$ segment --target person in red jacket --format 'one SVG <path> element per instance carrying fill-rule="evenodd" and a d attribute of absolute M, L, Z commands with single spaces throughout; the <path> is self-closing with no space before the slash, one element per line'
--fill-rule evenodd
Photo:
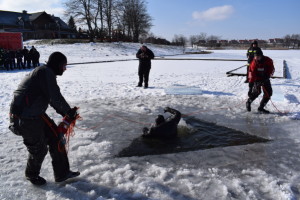
<path fill-rule="evenodd" d="M 265 105 L 267 104 L 270 99 L 272 95 L 272 89 L 270 79 L 274 72 L 275 71 L 272 59 L 266 56 L 264 56 L 262 51 L 261 50 L 257 50 L 254 55 L 254 59 L 251 63 L 249 67 L 249 83 L 253 83 L 253 88 L 249 95 L 249 97 L 246 103 L 246 107 L 249 112 L 251 111 L 251 103 L 260 95 L 262 90 L 264 94 L 262 99 L 258 108 L 258 111 L 262 113 L 269 113 L 269 111 L 264 109 Z"/>

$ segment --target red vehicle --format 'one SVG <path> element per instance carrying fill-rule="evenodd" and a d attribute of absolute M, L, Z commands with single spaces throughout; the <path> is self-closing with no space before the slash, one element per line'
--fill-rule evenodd
<path fill-rule="evenodd" d="M 23 48 L 23 42 L 22 33 L 16 32 L 0 32 L 0 48 L 1 48 L 9 50 L 18 50 Z"/>

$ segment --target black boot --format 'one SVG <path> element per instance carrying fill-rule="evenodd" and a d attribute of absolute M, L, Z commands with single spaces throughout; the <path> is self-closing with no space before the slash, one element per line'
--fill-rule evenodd
<path fill-rule="evenodd" d="M 40 186 L 46 184 L 46 180 L 43 178 L 39 176 L 35 177 L 26 177 L 27 181 L 28 180 L 34 185 Z"/>
<path fill-rule="evenodd" d="M 246 103 L 246 108 L 249 113 L 251 110 L 251 106 L 252 100 L 250 99 L 248 99 Z"/>
<path fill-rule="evenodd" d="M 258 109 L 258 113 L 259 112 L 263 114 L 269 114 L 270 112 L 269 111 L 264 109 L 264 108 L 259 107 Z"/>
<path fill-rule="evenodd" d="M 263 98 L 260 103 L 260 107 L 259 105 L 258 110 L 260 113 L 267 114 L 271 113 L 269 111 L 264 109 L 265 105 L 268 103 L 269 99 L 267 98 Z"/>
<path fill-rule="evenodd" d="M 57 182 L 61 182 L 66 180 L 72 178 L 76 177 L 80 175 L 80 172 L 76 172 L 70 171 L 63 177 L 55 178 L 56 183 Z"/>

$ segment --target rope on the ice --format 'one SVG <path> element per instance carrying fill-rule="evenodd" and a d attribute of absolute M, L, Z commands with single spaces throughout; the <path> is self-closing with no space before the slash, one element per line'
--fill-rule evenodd
<path fill-rule="evenodd" d="M 271 99 L 271 97 L 268 93 L 264 86 L 262 86 L 264 92 L 270 99 L 270 101 L 275 109 L 280 113 L 283 114 L 287 114 L 290 112 L 286 111 L 280 111 L 276 106 Z"/>
<path fill-rule="evenodd" d="M 97 128 L 102 126 L 103 123 L 104 125 L 104 122 L 111 118 L 119 118 L 124 120 L 125 121 L 131 122 L 139 124 L 148 126 L 152 124 L 150 123 L 145 123 L 133 120 L 117 115 L 106 115 L 104 118 L 104 120 L 98 123 L 94 126 L 89 128 L 81 128 L 77 126 L 74 126 L 77 128 L 81 130 L 87 131 L 88 130 L 93 130 Z"/>
<path fill-rule="evenodd" d="M 238 62 L 244 61 L 248 61 L 244 59 L 226 59 L 210 58 L 168 58 L 162 57 L 160 58 L 154 58 L 154 60 L 195 60 L 210 61 L 240 61 Z"/>
<path fill-rule="evenodd" d="M 74 126 L 77 128 L 81 130 L 88 131 L 89 130 L 93 130 L 101 126 L 102 126 L 102 124 L 110 118 L 113 118 L 111 116 L 107 115 L 106 115 L 103 121 L 96 124 L 96 125 L 89 128 L 81 128 L 77 126 Z"/>
<path fill-rule="evenodd" d="M 242 104 L 245 104 L 247 100 L 248 99 L 244 99 L 244 100 L 240 102 L 240 103 L 235 106 L 229 107 L 223 107 L 215 109 L 210 109 L 210 111 L 214 111 L 223 110 L 232 109 L 236 107 L 238 107 Z M 203 112 L 207 111 L 203 109 L 200 111 L 192 112 L 187 114 L 183 114 L 181 115 L 186 117 L 190 116 Z"/>
<path fill-rule="evenodd" d="M 239 59 L 226 59 L 210 58 L 204 59 L 206 58 L 169 58 L 161 57 L 157 57 L 152 60 L 194 60 L 211 61 L 245 61 L 247 60 Z M 88 62 L 68 63 L 68 65 L 72 65 L 89 64 L 104 63 L 117 62 L 130 61 L 139 60 L 136 58 L 132 59 L 128 59 L 112 60 L 92 61 Z"/>
<path fill-rule="evenodd" d="M 119 60 L 111 60 L 97 61 L 84 62 L 74 63 L 68 63 L 68 65 L 75 65 L 86 64 L 90 64 L 103 63 L 116 62 L 120 62 L 127 61 L 138 60 L 136 59 L 123 59 Z"/>

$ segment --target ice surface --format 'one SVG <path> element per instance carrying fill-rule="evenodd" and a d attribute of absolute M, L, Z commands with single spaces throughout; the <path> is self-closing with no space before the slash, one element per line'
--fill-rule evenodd
<path fill-rule="evenodd" d="M 32 186 L 24 177 L 24 171 L 26 164 L 27 152 L 22 139 L 7 131 L 9 104 L 12 98 L 12 94 L 21 80 L 31 70 L 7 72 L 1 71 L 0 126 L 1 131 L 0 148 L 0 178 L 0 199 L 20 199 L 24 200 L 41 199 L 53 200 L 58 199 L 93 199 L 104 200 L 143 199 L 186 200 L 203 199 L 207 200 L 224 199 L 271 199 L 278 200 L 287 199 L 294 200 L 300 198 L 299 120 L 300 116 L 300 51 L 264 50 L 264 54 L 274 60 L 276 70 L 275 75 L 282 75 L 282 60 L 286 60 L 291 75 L 289 79 L 271 79 L 272 86 L 279 88 L 285 99 L 279 101 L 274 98 L 266 107 L 273 113 L 269 115 L 261 115 L 256 112 L 260 98 L 252 103 L 253 112 L 246 112 L 245 107 L 248 86 L 244 83 L 244 77 L 227 77 L 225 73 L 244 64 L 243 62 L 215 61 L 179 61 L 153 60 L 148 89 L 136 88 L 137 80 L 137 61 L 77 65 L 69 66 L 65 74 L 57 79 L 62 93 L 71 106 L 78 106 L 83 120 L 78 122 L 74 137 L 70 140 L 69 155 L 71 169 L 81 171 L 80 177 L 58 184 L 54 182 L 50 156 L 46 157 L 40 174 L 49 182 L 46 186 L 40 188 Z M 134 139 L 140 137 L 142 128 L 151 124 L 155 116 L 162 113 L 165 106 L 174 107 L 186 115 L 232 129 L 270 140 L 266 143 L 256 143 L 244 145 L 222 147 L 169 154 L 125 157 L 115 157 L 119 152 L 130 145 Z M 52 51 L 61 51 L 66 54 L 70 63 L 81 62 L 89 62 L 97 60 L 132 59 L 140 45 L 131 43 L 104 44 L 38 45 L 31 43 L 24 43 L 28 45 L 34 44 L 41 54 L 41 62 L 45 61 Z M 192 55 L 190 57 L 245 59 L 245 50 L 216 50 L 212 54 Z M 175 55 L 183 51 L 179 48 L 149 45 L 156 55 Z M 179 94 L 165 92 L 175 86 L 183 86 L 193 91 Z M 46 112 L 58 122 L 62 119 L 51 108 Z M 187 126 L 186 122 L 181 121 L 180 126 Z M 190 56 L 182 54 L 181 58 Z"/>
<path fill-rule="evenodd" d="M 175 86 L 171 86 L 165 89 L 165 93 L 167 94 L 174 95 L 195 95 L 199 94 L 198 95 L 203 93 L 203 90 L 202 92 L 201 88 L 185 86 L 181 85 L 173 85 Z"/>

